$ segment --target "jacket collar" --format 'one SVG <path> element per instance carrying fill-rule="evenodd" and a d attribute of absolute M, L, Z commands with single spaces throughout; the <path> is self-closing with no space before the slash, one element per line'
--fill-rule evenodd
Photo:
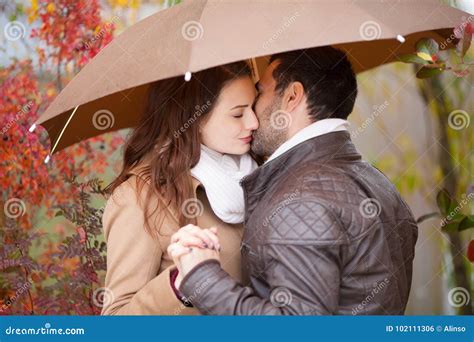
<path fill-rule="evenodd" d="M 330 160 L 360 160 L 361 156 L 357 151 L 350 138 L 350 133 L 347 131 L 337 131 L 317 136 L 300 143 L 285 152 L 274 159 L 271 160 L 261 166 L 248 176 L 242 179 L 241 184 L 247 194 L 254 194 L 265 190 L 276 178 L 276 174 L 288 173 L 292 172 L 292 168 L 297 167 L 302 164 L 316 161 L 323 164 Z"/>
<path fill-rule="evenodd" d="M 276 149 L 272 155 L 268 158 L 266 162 L 271 161 L 292 148 L 297 145 L 307 140 L 329 133 L 339 131 L 347 131 L 350 123 L 346 120 L 335 118 L 319 120 L 302 129 Z"/>

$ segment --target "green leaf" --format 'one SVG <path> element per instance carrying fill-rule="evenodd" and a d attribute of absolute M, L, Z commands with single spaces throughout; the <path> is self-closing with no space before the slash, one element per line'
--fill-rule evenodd
<path fill-rule="evenodd" d="M 451 197 L 449 193 L 446 189 L 443 189 L 438 192 L 436 199 L 439 210 L 442 215 L 442 216 L 446 216 L 449 214 L 449 210 L 451 206 L 451 201 L 452 203 Z"/>
<path fill-rule="evenodd" d="M 24 7 L 23 4 L 17 4 L 16 7 L 16 13 L 19 15 L 24 15 L 25 13 Z"/>
<path fill-rule="evenodd" d="M 439 51 L 439 46 L 437 42 L 434 39 L 430 38 L 424 38 L 426 39 L 422 39 L 417 43 L 416 48 L 417 52 L 425 53 L 430 55 L 431 56 L 437 55 Z"/>
<path fill-rule="evenodd" d="M 474 215 L 469 215 L 471 216 L 465 216 L 463 220 L 459 223 L 458 230 L 461 231 L 471 228 L 474 228 Z"/>
<path fill-rule="evenodd" d="M 423 52 L 419 52 L 418 51 L 417 56 L 429 62 L 434 62 L 433 58 L 430 54 Z"/>
<path fill-rule="evenodd" d="M 406 180 L 407 186 L 410 192 L 413 192 L 415 188 L 417 182 L 417 178 L 416 175 L 407 175 Z"/>
<path fill-rule="evenodd" d="M 460 221 L 447 221 L 450 222 L 441 226 L 441 230 L 444 232 L 449 233 L 457 232 Z"/>
<path fill-rule="evenodd" d="M 410 54 L 406 55 L 398 56 L 398 58 L 401 62 L 408 63 L 420 64 L 424 65 L 429 64 L 429 62 L 418 56 L 413 54 Z"/>
<path fill-rule="evenodd" d="M 432 212 L 434 213 L 425 214 L 419 217 L 416 222 L 418 223 L 418 224 L 423 222 L 434 217 L 438 217 L 441 215 L 437 212 Z"/>
<path fill-rule="evenodd" d="M 416 77 L 422 79 L 431 77 L 439 74 L 442 73 L 443 69 L 441 68 L 433 68 L 423 67 L 417 72 Z"/>
<path fill-rule="evenodd" d="M 453 219 L 458 219 L 460 220 L 465 217 L 459 212 L 461 208 L 458 201 L 455 199 L 456 198 L 450 197 L 450 205 L 448 210 L 448 214 L 452 216 L 450 217 Z"/>

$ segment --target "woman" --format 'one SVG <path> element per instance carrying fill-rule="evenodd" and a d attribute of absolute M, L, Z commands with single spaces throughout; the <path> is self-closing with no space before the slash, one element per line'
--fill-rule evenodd
<path fill-rule="evenodd" d="M 238 181 L 258 167 L 249 154 L 252 131 L 258 128 L 258 122 L 252 108 L 256 93 L 249 66 L 243 61 L 198 72 L 187 83 L 181 76 L 156 82 L 150 86 L 148 102 L 140 123 L 128 140 L 124 153 L 124 166 L 122 172 L 108 188 L 112 194 L 107 203 L 103 218 L 103 224 L 107 245 L 107 270 L 105 285 L 103 315 L 146 315 L 199 314 L 196 309 L 184 306 L 173 287 L 176 275 L 172 259 L 167 250 L 171 236 L 181 227 L 191 224 L 209 228 L 215 233 L 219 230 L 219 247 L 209 230 L 200 230 L 201 238 L 208 243 L 203 247 L 222 248 L 220 256 L 223 267 L 236 279 L 245 280 L 240 263 L 240 247 L 244 207 L 242 191 Z"/>

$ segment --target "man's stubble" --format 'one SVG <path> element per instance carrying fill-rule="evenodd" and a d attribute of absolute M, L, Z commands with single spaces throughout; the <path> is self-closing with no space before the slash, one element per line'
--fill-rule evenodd
<path fill-rule="evenodd" d="M 288 126 L 281 127 L 278 123 L 274 122 L 276 116 L 271 114 L 277 113 L 280 109 L 282 100 L 278 97 L 268 106 L 263 110 L 261 115 L 256 115 L 259 119 L 259 128 L 253 132 L 253 138 L 251 146 L 251 150 L 257 155 L 263 157 L 268 157 L 282 144 L 287 140 L 288 134 Z"/>

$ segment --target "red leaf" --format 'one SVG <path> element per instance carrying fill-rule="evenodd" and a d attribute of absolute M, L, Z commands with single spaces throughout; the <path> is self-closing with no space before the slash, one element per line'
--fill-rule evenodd
<path fill-rule="evenodd" d="M 77 227 L 76 230 L 79 235 L 80 239 L 81 244 L 82 243 L 86 243 L 85 242 L 87 238 L 86 233 L 83 227 Z"/>
<path fill-rule="evenodd" d="M 471 240 L 468 247 L 467 251 L 467 255 L 468 259 L 472 262 L 474 262 L 474 240 Z"/>
<path fill-rule="evenodd" d="M 458 70 L 453 70 L 453 73 L 458 77 L 463 77 L 467 76 L 470 72 L 469 69 L 463 69 L 465 70 L 460 69 Z"/>

